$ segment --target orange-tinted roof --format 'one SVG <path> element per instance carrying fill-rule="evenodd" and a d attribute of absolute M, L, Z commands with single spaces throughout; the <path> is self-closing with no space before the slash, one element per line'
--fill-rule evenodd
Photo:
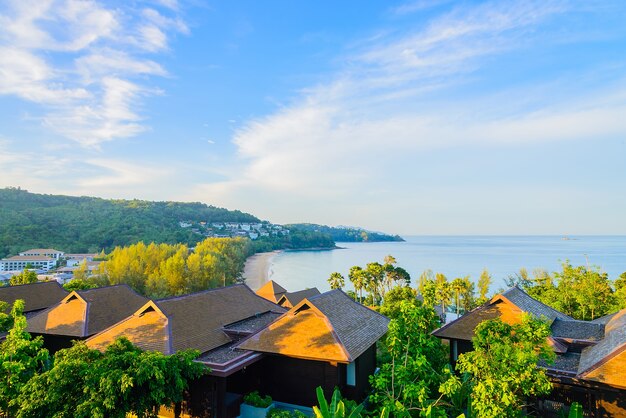
<path fill-rule="evenodd" d="M 265 329 L 252 336 L 240 344 L 239 348 L 261 352 L 277 354 L 293 357 L 325 361 L 352 362 L 386 333 L 389 319 L 355 302 L 338 289 L 302 301 Z"/>
<path fill-rule="evenodd" d="M 260 288 L 256 292 L 256 294 L 272 302 L 276 303 L 280 298 L 283 295 L 287 292 L 284 288 L 277 283 L 272 280 L 270 280 Z"/>
<path fill-rule="evenodd" d="M 231 342 L 231 338 L 224 330 L 224 326 L 270 311 L 284 313 L 285 309 L 258 296 L 245 285 L 235 285 L 228 287 L 213 289 L 197 293 L 150 302 L 152 309 L 145 310 L 149 305 L 145 305 L 131 316 L 88 340 L 88 344 L 99 347 L 108 345 L 120 336 L 125 336 L 142 349 L 153 349 L 166 340 L 168 344 L 157 350 L 168 354 L 189 349 L 194 349 L 204 353 Z"/>
<path fill-rule="evenodd" d="M 62 301 L 30 318 L 28 322 L 28 331 L 40 334 L 50 334 L 82 337 L 86 337 L 97 333 L 103 330 L 130 315 L 149 300 L 136 293 L 128 285 L 116 285 L 105 287 L 71 292 Z"/>

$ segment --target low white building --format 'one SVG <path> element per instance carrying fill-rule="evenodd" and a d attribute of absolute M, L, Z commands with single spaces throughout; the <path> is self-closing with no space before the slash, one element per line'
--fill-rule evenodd
<path fill-rule="evenodd" d="M 19 256 L 26 256 L 47 257 L 52 258 L 58 261 L 64 254 L 64 252 L 53 249 L 32 249 L 19 253 Z"/>
<path fill-rule="evenodd" d="M 0 271 L 24 270 L 26 268 L 40 269 L 44 271 L 48 271 L 56 266 L 57 259 L 45 256 L 20 255 L 0 260 Z"/>

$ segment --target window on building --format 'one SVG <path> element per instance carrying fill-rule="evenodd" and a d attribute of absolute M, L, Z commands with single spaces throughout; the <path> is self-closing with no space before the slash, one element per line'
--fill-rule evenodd
<path fill-rule="evenodd" d="M 355 386 L 356 382 L 355 362 L 352 362 L 347 365 L 346 372 L 346 384 L 350 386 Z"/>

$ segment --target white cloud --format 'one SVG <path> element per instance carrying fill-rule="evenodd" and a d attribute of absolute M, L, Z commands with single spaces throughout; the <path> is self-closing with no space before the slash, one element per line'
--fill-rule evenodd
<path fill-rule="evenodd" d="M 168 32 L 188 33 L 188 29 L 178 14 L 177 1 L 166 1 L 163 5 L 170 9 L 164 14 L 150 8 L 114 7 L 95 0 L 10 0 L 0 10 L 0 95 L 12 95 L 41 105 L 43 115 L 41 119 L 46 127 L 85 146 L 96 147 L 102 142 L 135 135 L 145 130 L 138 111 L 145 96 L 158 92 L 145 76 L 167 76 L 166 70 L 152 59 L 147 58 L 145 52 L 154 53 L 168 48 Z"/>
<path fill-rule="evenodd" d="M 238 149 L 241 164 L 231 168 L 225 181 L 198 186 L 194 196 L 209 196 L 221 204 L 251 210 L 263 216 L 273 212 L 294 221 L 293 208 L 299 208 L 298 216 L 311 220 L 324 208 L 345 217 L 358 212 L 361 217 L 366 210 L 394 218 L 379 197 L 392 189 L 397 196 L 408 190 L 394 185 L 395 179 L 404 178 L 410 171 L 412 178 L 420 169 L 411 165 L 411 159 L 434 150 L 459 147 L 482 148 L 514 146 L 551 141 L 597 139 L 626 135 L 626 105 L 621 95 L 607 102 L 609 89 L 626 91 L 617 81 L 599 92 L 579 91 L 577 100 L 571 100 L 571 84 L 543 93 L 522 110 L 516 100 L 525 94 L 522 87 L 507 87 L 497 99 L 486 93 L 456 98 L 451 88 L 471 83 L 473 77 L 497 55 L 525 48 L 534 43 L 549 42 L 550 35 L 540 30 L 546 21 L 566 11 L 561 1 L 503 1 L 456 7 L 409 34 L 377 37 L 359 45 L 359 50 L 346 58 L 346 67 L 328 82 L 303 90 L 301 97 L 270 115 L 249 121 L 236 131 L 233 140 Z M 258 197 L 259 206 L 246 207 L 252 196 Z M 418 185 L 411 185 L 417 196 L 421 196 Z M 416 199 L 411 200 L 410 206 L 416 208 Z M 442 198 L 449 205 L 451 197 Z M 496 111 L 483 111 L 488 106 Z"/>

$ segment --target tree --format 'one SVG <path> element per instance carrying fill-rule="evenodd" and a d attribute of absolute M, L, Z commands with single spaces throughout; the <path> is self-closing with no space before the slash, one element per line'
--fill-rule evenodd
<path fill-rule="evenodd" d="M 453 294 L 455 298 L 455 304 L 457 317 L 460 316 L 460 309 L 461 305 L 460 303 L 461 299 L 461 295 L 466 291 L 466 282 L 461 278 L 455 278 L 450 284 L 450 289 Z"/>
<path fill-rule="evenodd" d="M 85 261 L 84 259 L 79 265 L 77 269 L 75 270 L 73 275 L 73 279 L 78 280 L 84 281 L 88 278 L 89 274 L 88 268 L 86 259 Z"/>
<path fill-rule="evenodd" d="M 316 390 L 319 406 L 313 406 L 313 410 L 315 418 L 359 418 L 363 415 L 361 413 L 364 408 L 362 404 L 357 405 L 353 402 L 348 401 L 344 402 L 341 397 L 341 394 L 338 388 L 335 388 L 331 399 L 330 405 L 326 400 L 323 391 L 321 387 L 317 387 Z"/>
<path fill-rule="evenodd" d="M 370 378 L 372 389 L 369 402 L 378 413 L 384 408 L 390 412 L 392 416 L 397 417 L 429 412 L 434 416 L 440 416 L 445 411 L 440 386 L 448 379 L 446 351 L 440 340 L 430 334 L 440 324 L 434 309 L 404 300 L 399 303 L 396 317 L 391 320 L 388 333 L 381 349 L 386 353 L 389 360 L 381 365 L 380 372 Z"/>
<path fill-rule="evenodd" d="M 354 286 L 355 290 L 359 295 L 359 303 L 362 303 L 362 293 L 367 283 L 367 276 L 364 270 L 359 266 L 352 266 L 349 271 L 349 279 Z"/>
<path fill-rule="evenodd" d="M 43 348 L 43 340 L 41 336 L 31 340 L 30 334 L 26 332 L 27 322 L 23 314 L 24 304 L 23 300 L 16 300 L 13 305 L 11 315 L 13 324 L 6 338 L 0 345 L 0 411 L 14 416 L 19 406 L 18 397 L 22 392 L 25 386 L 36 374 L 46 370 L 50 364 L 50 358 L 47 350 Z"/>
<path fill-rule="evenodd" d="M 15 275 L 10 278 L 9 283 L 11 286 L 18 285 L 29 284 L 38 282 L 38 278 L 36 272 L 29 270 L 24 270 L 22 273 Z"/>
<path fill-rule="evenodd" d="M 333 272 L 327 280 L 329 284 L 331 289 L 340 289 L 344 287 L 345 285 L 345 279 L 341 274 L 337 272 Z"/>
<path fill-rule="evenodd" d="M 437 273 L 435 277 L 435 298 L 437 302 L 441 304 L 442 314 L 445 315 L 446 311 L 446 306 L 450 303 L 451 299 L 451 290 L 450 285 L 445 275 L 441 273 Z"/>
<path fill-rule="evenodd" d="M 479 278 L 478 283 L 478 287 L 479 297 L 477 303 L 481 305 L 487 302 L 488 298 L 487 296 L 489 292 L 489 288 L 492 283 L 492 278 L 487 268 L 484 268 Z"/>
<path fill-rule="evenodd" d="M 457 368 L 460 372 L 470 373 L 473 377 L 473 384 L 471 406 L 478 416 L 488 418 L 521 416 L 525 397 L 548 394 L 552 387 L 544 369 L 538 367 L 537 363 L 541 360 L 551 362 L 554 356 L 547 339 L 550 334 L 549 324 L 534 319 L 527 314 L 522 317 L 521 323 L 513 325 L 508 324 L 499 319 L 483 321 L 476 328 L 473 340 L 474 351 L 462 354 L 458 357 Z"/>
<path fill-rule="evenodd" d="M 370 294 L 372 300 L 372 304 L 377 304 L 381 296 L 384 296 L 384 285 L 383 281 L 384 273 L 384 268 L 380 263 L 376 262 L 367 263 L 365 270 L 368 278 L 367 285 L 367 289 Z"/>
<path fill-rule="evenodd" d="M 400 308 L 402 302 L 405 301 L 416 306 L 422 305 L 417 298 L 417 291 L 409 287 L 401 286 L 396 286 L 386 293 L 383 303 L 380 308 L 379 312 L 391 319 L 398 317 L 401 313 Z"/>
<path fill-rule="evenodd" d="M 179 352 L 169 356 L 156 352 L 145 352 L 137 348 L 124 338 L 119 338 L 104 353 L 90 349 L 82 342 L 75 343 L 73 347 L 59 351 L 55 356 L 54 367 L 32 379 L 20 394 L 17 418 L 26 418 L 43 416 L 70 417 L 103 417 L 122 418 L 131 413 L 138 417 L 153 417 L 160 406 L 164 405 L 168 406 L 181 402 L 190 381 L 205 373 L 205 367 L 193 361 L 199 352 L 191 351 Z"/>

